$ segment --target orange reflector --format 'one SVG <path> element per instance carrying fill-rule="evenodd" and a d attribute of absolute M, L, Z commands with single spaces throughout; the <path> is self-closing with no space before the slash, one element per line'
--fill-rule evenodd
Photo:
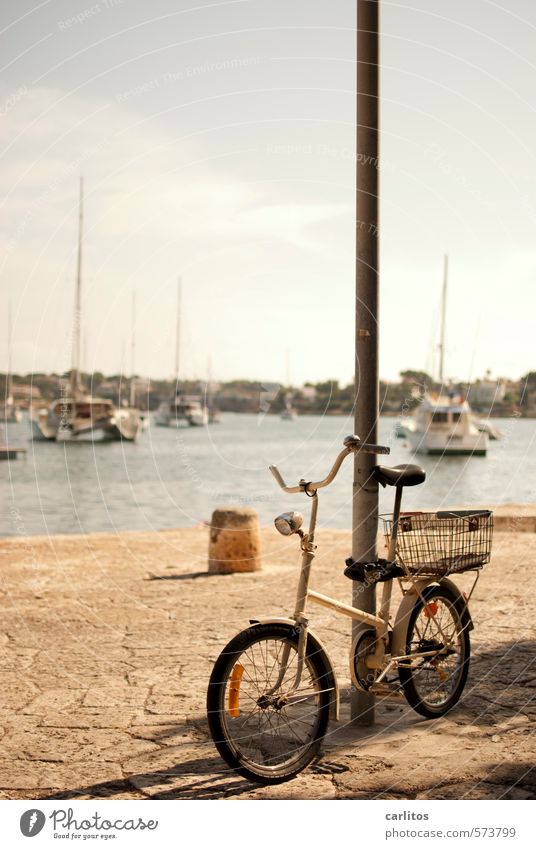
<path fill-rule="evenodd" d="M 424 611 L 426 617 L 428 618 L 432 617 L 436 615 L 438 610 L 438 606 L 436 602 L 431 602 L 425 606 Z"/>
<path fill-rule="evenodd" d="M 244 668 L 241 664 L 237 663 L 233 668 L 231 675 L 228 700 L 229 702 L 229 715 L 232 717 L 240 717 L 239 701 L 240 687 L 244 671 Z"/>

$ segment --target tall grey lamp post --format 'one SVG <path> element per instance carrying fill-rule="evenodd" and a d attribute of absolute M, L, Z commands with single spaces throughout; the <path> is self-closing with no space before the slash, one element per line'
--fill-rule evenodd
<path fill-rule="evenodd" d="M 364 441 L 377 443 L 377 422 L 379 410 L 378 349 L 379 236 L 378 231 L 379 146 L 378 141 L 379 109 L 379 0 L 357 0 L 357 105 L 356 208 L 356 326 L 355 349 L 355 432 Z M 374 455 L 356 453 L 354 463 L 352 541 L 352 557 L 359 561 L 375 560 L 377 556 L 378 503 L 378 483 L 371 478 L 371 470 L 377 460 Z M 353 722 L 362 725 L 369 725 L 374 723 L 374 697 L 368 694 L 352 691 L 351 716 Z M 363 585 L 353 582 L 353 605 L 375 613 L 375 588 L 363 589 Z M 354 636 L 357 629 L 364 627 L 354 622 Z"/>

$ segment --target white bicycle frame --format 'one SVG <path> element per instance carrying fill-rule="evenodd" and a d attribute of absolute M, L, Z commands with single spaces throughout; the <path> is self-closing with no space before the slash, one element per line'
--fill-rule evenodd
<path fill-rule="evenodd" d="M 345 448 L 339 453 L 327 477 L 320 481 L 308 482 L 302 479 L 297 486 L 287 486 L 276 466 L 270 466 L 270 470 L 280 487 L 287 493 L 305 493 L 312 499 L 308 532 L 301 534 L 301 568 L 293 619 L 299 631 L 297 672 L 290 691 L 290 695 L 299 687 L 306 653 L 308 626 L 306 613 L 308 601 L 331 609 L 337 614 L 346 616 L 374 629 L 376 634 L 375 652 L 365 657 L 366 667 L 372 670 L 381 670 L 369 692 L 393 695 L 391 691 L 379 687 L 385 677 L 400 661 L 413 660 L 417 657 L 437 655 L 437 649 L 406 655 L 406 640 L 407 622 L 418 596 L 426 604 L 423 592 L 427 587 L 438 582 L 433 578 L 416 578 L 407 571 L 404 577 L 398 579 L 403 593 L 403 598 L 394 623 L 390 652 L 391 658 L 386 664 L 385 657 L 389 639 L 389 624 L 393 579 L 384 580 L 379 612 L 375 615 L 315 591 L 309 589 L 311 566 L 315 556 L 316 546 L 314 540 L 318 508 L 318 490 L 327 486 L 334 480 L 345 458 L 349 455 L 363 450 L 375 454 L 390 454 L 389 448 L 361 443 L 355 436 L 345 439 Z M 395 563 L 397 538 L 403 486 L 396 486 L 393 520 L 388 553 L 388 560 Z M 284 680 L 290 654 L 290 644 L 283 651 L 279 676 L 270 694 L 276 692 Z M 431 616 L 444 640 L 446 651 L 452 644 L 456 635 L 448 639 L 432 612 Z M 351 656 L 350 666 L 353 681 L 359 687 L 359 683 L 356 679 Z M 459 592 L 454 584 L 447 579 L 442 579 L 442 585 L 449 584 L 452 589 Z M 410 582 L 409 588 L 404 588 L 402 581 Z"/>

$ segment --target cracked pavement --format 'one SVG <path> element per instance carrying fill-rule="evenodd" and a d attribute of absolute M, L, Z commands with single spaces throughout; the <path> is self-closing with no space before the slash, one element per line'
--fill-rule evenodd
<path fill-rule="evenodd" d="M 210 668 L 226 642 L 253 617 L 288 614 L 292 609 L 297 576 L 298 550 L 294 540 L 284 540 L 271 529 L 263 530 L 263 570 L 253 574 L 207 575 L 208 529 L 199 528 L 167 532 L 9 539 L 0 543 L 2 616 L 0 631 L 1 690 L 0 695 L 0 798 L 153 798 L 328 798 L 431 798 L 526 799 L 535 797 L 536 647 L 533 600 L 536 583 L 536 533 L 496 533 L 492 563 L 484 568 L 470 607 L 474 621 L 471 671 L 462 701 L 448 716 L 431 722 L 419 717 L 402 701 L 390 699 L 377 704 L 375 726 L 357 729 L 349 724 L 349 621 L 321 608 L 311 608 L 311 625 L 325 643 L 335 663 L 341 687 L 341 722 L 331 722 L 321 759 L 293 781 L 274 787 L 258 787 L 227 770 L 208 737 L 204 704 Z M 349 601 L 351 586 L 342 573 L 351 542 L 347 532 L 322 530 L 318 533 L 319 555 L 313 567 L 312 588 Z M 470 585 L 470 575 L 454 578 L 464 589 Z"/>

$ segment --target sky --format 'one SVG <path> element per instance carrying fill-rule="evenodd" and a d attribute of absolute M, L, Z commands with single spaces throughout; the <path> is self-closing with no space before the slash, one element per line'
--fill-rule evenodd
<path fill-rule="evenodd" d="M 71 363 L 79 175 L 85 180 L 82 315 L 84 369 L 168 377 L 174 372 L 177 278 L 183 276 L 181 377 L 286 381 L 288 360 L 291 382 L 354 379 L 355 3 L 350 0 L 230 0 L 221 3 L 198 0 L 45 0 L 1 5 L 0 166 L 0 370 L 7 368 L 7 305 L 12 303 L 14 372 L 65 371 Z M 486 373 L 516 377 L 536 368 L 533 331 L 536 300 L 536 58 L 536 6 L 528 1 L 397 0 L 382 3 L 381 78 L 380 373 L 392 381 L 402 368 L 434 369 L 444 254 L 450 255 L 445 373 L 454 379 L 473 380 Z M 135 358 L 131 358 L 132 292 L 136 291 Z"/>

